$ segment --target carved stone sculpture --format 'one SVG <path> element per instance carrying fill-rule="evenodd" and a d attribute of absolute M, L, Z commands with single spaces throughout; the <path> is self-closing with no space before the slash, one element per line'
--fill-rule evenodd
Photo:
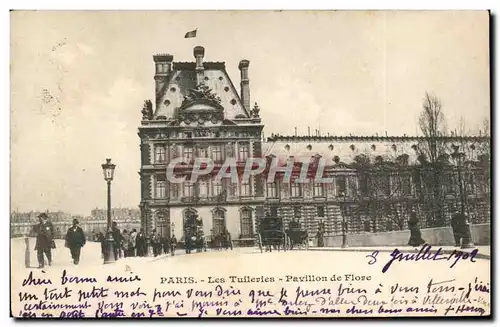
<path fill-rule="evenodd" d="M 251 109 L 251 114 L 253 118 L 259 118 L 259 115 L 260 109 L 256 101 L 255 104 L 252 110 Z"/>
<path fill-rule="evenodd" d="M 144 103 L 142 111 L 141 110 L 143 120 L 152 120 L 153 118 L 153 111 L 152 104 L 151 100 L 145 100 Z"/>

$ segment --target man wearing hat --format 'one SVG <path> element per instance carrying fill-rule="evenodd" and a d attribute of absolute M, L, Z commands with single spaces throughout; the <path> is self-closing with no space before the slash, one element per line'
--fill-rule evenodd
<path fill-rule="evenodd" d="M 55 247 L 55 243 L 53 239 L 54 232 L 54 228 L 48 217 L 46 213 L 42 213 L 38 215 L 39 223 L 34 226 L 34 230 L 36 237 L 36 242 L 35 249 L 37 252 L 37 257 L 39 265 L 39 269 L 44 267 L 44 253 L 47 258 L 49 266 L 52 264 L 52 260 L 51 249 Z"/>
<path fill-rule="evenodd" d="M 65 239 L 65 246 L 70 249 L 70 251 L 74 265 L 78 265 L 80 258 L 81 248 L 86 244 L 86 239 L 82 228 L 78 225 L 79 223 L 77 219 L 73 219 L 73 226 L 68 229 Z"/>

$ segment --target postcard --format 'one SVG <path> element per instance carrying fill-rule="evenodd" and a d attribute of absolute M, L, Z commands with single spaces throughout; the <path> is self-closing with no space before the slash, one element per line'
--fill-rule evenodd
<path fill-rule="evenodd" d="M 490 14 L 486 11 L 21 11 L 11 11 L 11 201 L 10 228 L 11 316 L 15 318 L 342 318 L 491 316 L 491 255 Z"/>

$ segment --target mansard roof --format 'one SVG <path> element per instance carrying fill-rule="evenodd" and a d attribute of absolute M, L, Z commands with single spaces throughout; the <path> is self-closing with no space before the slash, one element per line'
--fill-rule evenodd
<path fill-rule="evenodd" d="M 164 116 L 168 119 L 172 118 L 177 114 L 177 110 L 182 107 L 185 97 L 189 95 L 189 90 L 196 89 L 196 62 L 174 62 L 172 71 L 163 87 L 159 91 L 157 95 L 158 99 L 158 104 L 154 116 L 155 119 L 160 116 Z M 250 115 L 244 107 L 238 92 L 234 86 L 231 79 L 227 73 L 224 62 L 203 62 L 204 78 L 203 83 L 210 88 L 216 97 L 220 98 L 220 105 L 223 109 L 225 119 L 232 120 L 236 118 L 250 118 Z"/>

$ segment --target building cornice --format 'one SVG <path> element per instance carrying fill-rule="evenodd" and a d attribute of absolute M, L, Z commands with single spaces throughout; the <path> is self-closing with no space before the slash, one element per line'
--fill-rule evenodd
<path fill-rule="evenodd" d="M 391 141 L 395 142 L 408 141 L 422 141 L 432 139 L 424 136 L 290 136 L 274 135 L 267 138 L 267 142 L 275 142 L 279 141 L 294 142 L 312 142 L 335 141 Z M 489 142 L 491 137 L 481 136 L 446 136 L 435 138 L 438 140 L 447 142 L 460 141 Z"/>

